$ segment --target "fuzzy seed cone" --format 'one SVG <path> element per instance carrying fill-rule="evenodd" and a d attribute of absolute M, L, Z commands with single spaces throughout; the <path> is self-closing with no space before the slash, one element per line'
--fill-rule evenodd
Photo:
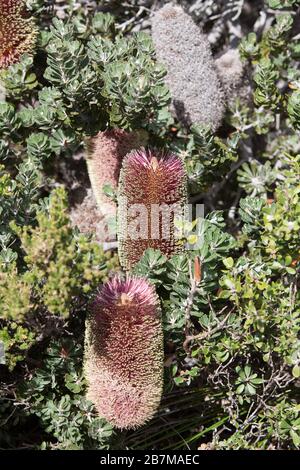
<path fill-rule="evenodd" d="M 233 102 L 236 98 L 237 94 L 236 92 L 243 84 L 244 80 L 242 80 L 243 72 L 243 65 L 240 58 L 238 49 L 229 49 L 223 54 L 218 58 L 214 61 L 218 70 L 219 75 L 223 85 L 223 89 L 226 96 L 227 102 Z"/>
<path fill-rule="evenodd" d="M 0 69 L 6 68 L 12 64 L 18 62 L 23 54 L 32 52 L 36 42 L 37 32 L 33 19 L 28 17 L 26 10 L 25 3 L 23 0 L 0 0 Z"/>
<path fill-rule="evenodd" d="M 152 36 L 158 60 L 167 68 L 166 82 L 171 92 L 173 110 L 178 119 L 183 125 L 188 126 L 195 123 L 208 126 L 214 130 L 220 126 L 224 112 L 224 97 L 212 56 L 209 43 L 206 37 L 188 14 L 184 12 L 182 8 L 169 3 L 155 13 L 152 20 Z"/>
<path fill-rule="evenodd" d="M 85 362 L 84 369 L 88 385 L 87 398 L 93 402 L 100 416 L 104 418 L 114 426 L 123 429 L 137 428 L 152 418 L 160 403 L 163 386 L 163 337 L 161 323 L 161 315 L 158 298 L 152 285 L 142 278 L 129 278 L 125 281 L 115 278 L 102 287 L 93 305 L 91 315 L 87 322 L 85 349 Z"/>
<path fill-rule="evenodd" d="M 185 207 L 187 200 L 186 174 L 183 161 L 177 156 L 171 153 L 153 152 L 143 149 L 129 153 L 124 160 L 120 176 L 118 200 L 118 234 L 120 262 L 124 269 L 129 270 L 137 263 L 147 248 L 158 249 L 168 257 L 181 251 L 181 242 L 176 237 L 175 219 L 183 220 Z"/>
<path fill-rule="evenodd" d="M 100 132 L 87 143 L 87 165 L 89 177 L 95 198 L 101 212 L 104 216 L 109 215 L 113 216 L 116 212 L 116 205 L 103 192 L 103 186 L 108 183 L 114 190 L 117 187 L 122 160 L 125 155 L 132 150 L 141 146 L 146 145 L 147 141 L 147 133 L 142 130 L 133 132 L 129 132 L 119 129 L 116 129 Z"/>

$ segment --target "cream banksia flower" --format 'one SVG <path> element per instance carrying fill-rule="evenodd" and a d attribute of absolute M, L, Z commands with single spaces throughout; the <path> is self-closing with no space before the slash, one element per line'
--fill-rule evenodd
<path fill-rule="evenodd" d="M 33 19 L 28 17 L 24 0 L 0 0 L 0 69 L 6 68 L 12 64 L 18 62 L 23 53 L 31 53 L 36 43 L 37 29 Z"/>
<path fill-rule="evenodd" d="M 158 297 L 153 286 L 145 279 L 132 277 L 125 280 L 115 277 L 101 288 L 93 304 L 91 315 L 87 322 L 85 352 L 85 363 L 84 368 L 88 386 L 87 398 L 93 402 L 100 416 L 104 418 L 114 426 L 123 429 L 137 428 L 152 418 L 160 403 L 163 386 L 163 338 L 161 322 L 161 314 Z"/>
<path fill-rule="evenodd" d="M 114 129 L 101 132 L 87 142 L 87 153 L 86 157 L 88 172 L 93 192 L 97 203 L 100 210 L 103 215 L 114 215 L 116 211 L 116 205 L 103 192 L 103 187 L 108 183 L 114 190 L 117 187 L 122 160 L 125 155 L 132 150 L 141 146 L 146 145 L 147 141 L 147 132 L 142 130 L 131 132 L 119 129 Z"/>
<path fill-rule="evenodd" d="M 166 67 L 167 72 L 166 81 L 171 93 L 173 110 L 180 122 L 187 126 L 196 123 L 209 126 L 214 130 L 220 126 L 225 111 L 223 93 L 211 52 L 209 43 L 206 37 L 188 14 L 185 13 L 181 7 L 168 3 L 156 12 L 152 19 L 152 36 L 158 60 Z"/>
<path fill-rule="evenodd" d="M 187 179 L 183 161 L 177 156 L 170 152 L 150 151 L 143 149 L 129 153 L 125 158 L 120 175 L 118 198 L 118 231 L 119 253 L 120 262 L 124 269 L 130 270 L 141 257 L 147 248 L 158 249 L 167 256 L 171 256 L 181 250 L 182 246 L 175 227 L 176 219 L 183 221 L 187 199 Z"/>

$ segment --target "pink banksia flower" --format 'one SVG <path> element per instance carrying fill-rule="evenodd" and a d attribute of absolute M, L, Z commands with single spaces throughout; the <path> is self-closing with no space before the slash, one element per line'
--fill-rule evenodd
<path fill-rule="evenodd" d="M 100 416 L 104 418 L 114 426 L 123 429 L 137 428 L 152 418 L 158 408 L 161 398 L 163 386 L 163 339 L 159 301 L 153 286 L 145 279 L 132 277 L 125 280 L 116 277 L 103 286 L 99 292 L 93 304 L 90 317 L 87 322 L 85 349 L 85 363 L 84 368 L 88 386 L 87 398 L 93 402 Z"/>
<path fill-rule="evenodd" d="M 116 211 L 116 205 L 104 194 L 103 189 L 106 184 L 110 185 L 112 189 L 116 189 L 118 183 L 119 175 L 123 157 L 130 151 L 147 143 L 147 132 L 142 130 L 130 132 L 120 129 L 115 129 L 100 132 L 94 137 L 87 142 L 87 165 L 89 177 L 94 195 L 99 208 L 103 215 L 114 215 Z"/>
<path fill-rule="evenodd" d="M 28 16 L 24 0 L 0 0 L 0 69 L 6 68 L 12 64 L 18 62 L 23 53 L 31 53 L 36 43 L 37 29 L 33 19 Z"/>
<path fill-rule="evenodd" d="M 147 248 L 159 249 L 164 255 L 171 256 L 181 251 L 182 245 L 175 224 L 176 219 L 183 221 L 187 199 L 187 180 L 183 160 L 176 155 L 170 152 L 150 151 L 142 149 L 128 153 L 124 160 L 120 176 L 118 200 L 118 233 L 120 262 L 124 269 L 130 270 L 141 257 Z"/>

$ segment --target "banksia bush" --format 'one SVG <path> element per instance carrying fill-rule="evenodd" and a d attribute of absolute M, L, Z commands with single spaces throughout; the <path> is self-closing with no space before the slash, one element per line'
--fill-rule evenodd
<path fill-rule="evenodd" d="M 147 248 L 158 249 L 167 256 L 171 256 L 181 250 L 181 244 L 175 229 L 175 219 L 183 220 L 185 206 L 187 202 L 186 175 L 183 161 L 173 153 L 153 152 L 142 149 L 129 153 L 124 159 L 120 177 L 118 200 L 118 226 L 119 256 L 121 264 L 125 269 L 131 269 L 141 257 Z"/>
<path fill-rule="evenodd" d="M 182 7 L 203 29 L 213 50 L 214 63 L 206 39 L 186 14 L 177 6 L 156 10 L 168 2 L 144 0 L 44 0 L 0 1 L 0 46 L 1 68 L 0 123 L 0 449 L 115 449 L 135 451 L 140 449 L 291 450 L 300 449 L 299 385 L 300 381 L 300 303 L 299 286 L 300 264 L 300 159 L 299 0 L 184 0 L 171 2 Z M 13 18 L 8 22 L 9 7 L 26 4 L 40 32 L 36 59 L 26 53 L 17 63 L 7 68 L 7 43 L 12 44 L 16 28 Z M 114 202 L 121 160 L 123 165 L 119 188 L 119 242 L 115 244 L 116 226 L 103 213 L 106 201 L 114 213 L 115 207 L 102 193 L 102 186 Z M 113 278 L 121 269 L 114 249 L 119 245 L 122 264 L 132 278 L 126 280 L 115 279 L 101 289 L 88 313 L 85 354 L 84 349 L 85 317 L 93 289 Z M 169 148 L 185 162 L 171 154 L 143 150 L 144 144 L 128 130 L 146 129 L 151 146 Z M 186 199 L 186 172 L 192 209 L 182 225 L 174 220 L 172 201 L 179 205 L 180 214 Z M 87 159 L 99 205 L 94 198 L 81 145 L 88 137 Z M 174 108 L 184 109 L 180 122 L 169 114 L 172 90 Z M 157 413 L 162 387 L 162 333 L 164 341 L 164 395 Z M 225 96 L 226 118 L 215 136 L 224 108 L 217 73 Z M 147 28 L 153 17 L 157 55 Z M 150 421 L 136 430 L 120 432 L 113 427 L 133 428 Z M 157 286 L 159 302 L 151 285 Z M 196 123 L 189 128 L 189 115 Z M 127 228 L 135 237 L 126 238 Z M 173 90 L 166 86 L 166 75 Z"/>
<path fill-rule="evenodd" d="M 87 398 L 93 402 L 100 416 L 105 418 L 115 427 L 125 429 L 136 428 L 142 425 L 153 416 L 159 405 L 163 387 L 163 339 L 160 315 L 159 301 L 154 288 L 143 278 L 128 278 L 124 280 L 116 277 L 103 286 L 93 304 L 91 316 L 87 323 L 85 359 L 85 373 L 88 384 Z"/>
<path fill-rule="evenodd" d="M 193 22 L 192 18 L 183 11 L 181 7 L 176 7 L 171 4 L 168 4 L 156 12 L 152 20 L 152 35 L 158 59 L 167 68 L 166 82 L 171 91 L 173 108 L 178 120 L 187 125 L 194 123 L 208 125 L 213 129 L 218 128 L 223 118 L 224 110 L 223 94 L 211 53 L 208 41 L 197 25 Z"/>
<path fill-rule="evenodd" d="M 36 41 L 37 31 L 33 19 L 28 17 L 26 10 L 25 3 L 23 0 L 0 0 L 0 69 L 5 68 L 14 63 L 19 61 L 22 54 L 29 53 L 33 50 Z"/>
<path fill-rule="evenodd" d="M 100 132 L 87 143 L 87 162 L 88 172 L 95 198 L 100 209 L 103 215 L 114 215 L 116 210 L 116 206 L 109 197 L 104 194 L 103 189 L 108 184 L 112 189 L 116 189 L 123 157 L 132 150 L 146 144 L 147 140 L 147 135 L 145 131 L 128 132 L 120 129 L 114 129 Z"/>

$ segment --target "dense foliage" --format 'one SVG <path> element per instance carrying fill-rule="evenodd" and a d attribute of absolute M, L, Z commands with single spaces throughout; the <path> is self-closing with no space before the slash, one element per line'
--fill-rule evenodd
<path fill-rule="evenodd" d="M 171 95 L 165 83 L 166 69 L 157 61 L 149 30 L 149 21 L 154 1 L 28 0 L 27 5 L 39 31 L 35 55 L 23 55 L 19 62 L 1 70 L 0 79 L 5 94 L 0 103 L 0 448 L 119 449 L 181 449 L 198 448 L 221 449 L 300 449 L 300 345 L 299 334 L 300 312 L 299 279 L 300 253 L 300 138 L 299 0 L 218 1 L 179 2 L 205 30 L 215 56 L 238 43 L 244 74 L 226 100 L 227 114 L 217 132 L 196 123 L 184 128 L 170 112 Z M 84 234 L 70 221 L 70 212 L 89 186 L 84 155 L 87 138 L 116 127 L 130 131 L 145 129 L 151 146 L 172 151 L 184 159 L 188 179 L 190 202 L 204 204 L 205 216 L 185 225 L 184 232 L 190 249 L 168 259 L 158 250 L 148 249 L 133 269 L 133 274 L 142 275 L 155 285 L 161 303 L 165 346 L 164 395 L 156 417 L 136 431 L 117 431 L 97 414 L 91 402 L 86 399 L 86 385 L 82 367 L 85 320 L 96 287 L 120 269 L 116 251 L 96 240 L 95 233 Z"/>

